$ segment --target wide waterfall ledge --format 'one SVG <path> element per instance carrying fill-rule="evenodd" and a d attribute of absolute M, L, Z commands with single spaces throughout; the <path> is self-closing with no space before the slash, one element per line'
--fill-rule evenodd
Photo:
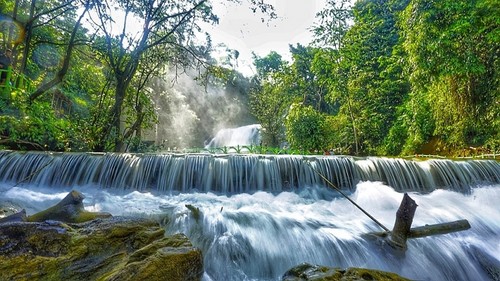
<path fill-rule="evenodd" d="M 47 187 L 68 187 L 89 186 L 144 191 L 156 191 L 166 193 L 211 192 L 226 194 L 249 193 L 260 191 L 278 192 L 291 191 L 310 186 L 328 186 L 332 184 L 341 189 L 352 191 L 360 181 L 382 182 L 399 192 L 412 191 L 427 193 L 437 189 L 448 189 L 468 194 L 475 184 L 500 183 L 500 163 L 494 160 L 470 160 L 458 161 L 438 159 L 419 161 L 392 158 L 336 156 L 264 155 L 244 154 L 158 154 L 70 153 L 0 151 L 0 182 L 12 184 L 27 183 L 31 185 Z"/>

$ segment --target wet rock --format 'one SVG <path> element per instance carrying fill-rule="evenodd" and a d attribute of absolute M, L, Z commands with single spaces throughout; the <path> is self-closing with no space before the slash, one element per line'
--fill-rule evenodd
<path fill-rule="evenodd" d="M 163 229 L 156 222 L 145 219 L 114 217 L 105 219 L 98 219 L 83 223 L 64 223 L 59 221 L 49 220 L 42 222 L 9 222 L 0 224 L 0 270 L 3 280 L 147 280 L 151 281 L 160 280 L 200 280 L 203 273 L 202 255 L 200 250 L 193 247 L 189 240 L 182 233 L 166 237 Z"/>
<path fill-rule="evenodd" d="M 13 222 L 18 222 L 27 221 L 27 218 L 25 209 L 22 209 L 22 210 L 16 213 L 14 213 L 2 218 L 0 218 L 0 223 Z"/>
<path fill-rule="evenodd" d="M 14 203 L 7 200 L 4 200 L 0 199 L 0 219 L 1 219 L 19 212 L 22 210 L 22 207 Z"/>
<path fill-rule="evenodd" d="M 78 223 L 92 220 L 98 218 L 102 218 L 111 217 L 111 214 L 107 213 L 93 212 L 85 211 L 83 203 L 84 196 L 80 192 L 73 190 L 63 199 L 57 204 L 47 209 L 35 214 L 28 217 L 27 220 L 31 222 L 42 222 L 46 220 L 56 220 L 64 222 L 74 223 Z"/>
<path fill-rule="evenodd" d="M 357 281 L 373 280 L 396 281 L 408 281 L 410 280 L 393 273 L 376 270 L 359 268 L 350 268 L 344 269 L 336 268 L 332 268 L 324 266 L 314 265 L 304 263 L 291 269 L 284 274 L 282 278 L 283 281 Z"/>
<path fill-rule="evenodd" d="M 472 252 L 475 259 L 476 259 L 481 266 L 485 272 L 490 278 L 492 280 L 496 280 L 496 281 L 500 280 L 500 261 L 494 257 L 479 248 L 479 247 L 471 245 L 471 254 Z"/>

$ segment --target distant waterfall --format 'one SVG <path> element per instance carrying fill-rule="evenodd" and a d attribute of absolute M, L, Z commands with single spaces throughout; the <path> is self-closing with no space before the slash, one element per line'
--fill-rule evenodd
<path fill-rule="evenodd" d="M 472 160 L 462 161 L 440 160 L 415 161 L 409 160 L 371 157 L 365 158 L 357 158 L 346 156 L 307 156 L 234 154 L 224 155 L 202 154 L 134 154 L 94 153 L 57 153 L 0 151 L 0 182 L 17 183 L 21 182 L 50 187 L 96 186 L 102 188 L 112 188 L 143 191 L 152 190 L 169 193 L 186 192 L 249 193 L 259 191 L 269 191 L 273 192 L 290 191 L 306 186 L 328 186 L 320 175 L 324 176 L 336 186 L 346 190 L 353 190 L 359 181 L 380 181 L 392 187 L 397 191 L 410 191 L 429 192 L 436 189 L 448 189 L 468 193 L 474 184 L 500 182 L 500 164 L 494 160 Z"/>
<path fill-rule="evenodd" d="M 253 124 L 235 128 L 227 128 L 219 130 L 215 136 L 206 146 L 206 148 L 214 148 L 228 146 L 232 146 L 259 145 L 261 138 L 260 131 L 262 126 L 258 124 Z"/>

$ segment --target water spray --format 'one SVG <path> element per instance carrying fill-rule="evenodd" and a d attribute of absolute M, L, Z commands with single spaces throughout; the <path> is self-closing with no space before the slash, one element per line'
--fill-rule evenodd
<path fill-rule="evenodd" d="M 318 174 L 324 181 L 328 183 L 328 185 L 339 193 L 350 202 L 360 210 L 378 225 L 386 231 L 389 232 L 391 231 L 387 228 L 381 223 L 367 212 L 351 199 L 322 174 L 315 169 L 311 164 L 309 160 L 305 159 L 304 160 L 316 174 Z"/>

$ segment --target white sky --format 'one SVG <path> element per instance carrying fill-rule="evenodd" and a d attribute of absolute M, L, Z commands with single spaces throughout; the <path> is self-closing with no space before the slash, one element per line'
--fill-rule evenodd
<path fill-rule="evenodd" d="M 223 3 L 225 0 L 213 0 L 214 11 L 220 18 L 219 24 L 214 26 L 205 25 L 206 31 L 211 34 L 214 46 L 223 42 L 228 48 L 236 50 L 240 53 L 237 70 L 247 76 L 255 75 L 252 57 L 252 51 L 262 57 L 273 51 L 280 53 L 285 60 L 290 60 L 289 44 L 294 45 L 298 43 L 308 45 L 312 40 L 312 33 L 308 31 L 315 21 L 315 14 L 323 9 L 327 0 L 264 0 L 265 2 L 273 5 L 278 18 L 270 21 L 261 22 L 263 15 L 259 12 L 254 14 L 249 7 L 246 0 L 241 0 L 241 4 L 230 2 Z M 112 29 L 122 30 L 123 16 L 118 15 Z M 130 34 L 138 33 L 135 29 L 140 28 L 141 24 L 127 25 Z"/>
<path fill-rule="evenodd" d="M 254 75 L 251 55 L 252 51 L 261 56 L 265 56 L 271 51 L 275 51 L 281 54 L 283 58 L 289 60 L 290 56 L 289 49 L 289 44 L 293 44 L 300 43 L 307 46 L 312 40 L 312 34 L 308 31 L 312 26 L 315 21 L 315 14 L 324 7 L 326 0 L 270 0 L 266 2 L 274 5 L 278 18 L 269 22 L 262 22 L 260 13 L 255 14 L 245 5 L 231 3 L 224 5 L 215 5 L 215 11 L 220 19 L 219 25 L 209 28 L 214 45 L 222 42 L 229 48 L 238 50 L 240 54 L 238 61 L 238 70 L 246 75 Z M 241 1 L 245 4 L 245 0 Z"/>

